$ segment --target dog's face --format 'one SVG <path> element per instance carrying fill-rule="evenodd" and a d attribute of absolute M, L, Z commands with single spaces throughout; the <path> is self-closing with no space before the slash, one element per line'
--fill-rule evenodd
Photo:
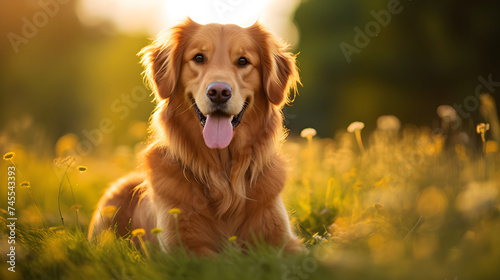
<path fill-rule="evenodd" d="M 195 110 L 203 127 L 203 134 L 206 145 L 211 148 L 225 148 L 231 142 L 234 130 L 239 124 L 244 115 L 246 107 L 251 104 L 255 95 L 260 92 L 262 86 L 258 46 L 245 29 L 234 25 L 224 26 L 210 24 L 198 28 L 189 41 L 183 55 L 180 82 L 184 87 L 185 98 L 191 99 Z"/>
<path fill-rule="evenodd" d="M 233 138 L 233 134 L 245 116 L 245 112 L 255 104 L 256 99 L 261 98 L 279 107 L 286 103 L 289 89 L 299 81 L 294 56 L 284 51 L 285 47 L 274 39 L 270 33 L 257 24 L 247 28 L 231 25 L 209 24 L 204 26 L 187 19 L 186 22 L 173 28 L 168 37 L 159 37 L 153 44 L 142 51 L 146 75 L 154 89 L 158 99 L 182 99 L 182 105 L 187 103 L 198 118 L 206 146 L 221 149 L 227 147 Z"/>

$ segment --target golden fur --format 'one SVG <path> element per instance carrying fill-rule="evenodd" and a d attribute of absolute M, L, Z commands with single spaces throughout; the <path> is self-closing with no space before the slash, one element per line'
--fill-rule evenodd
<path fill-rule="evenodd" d="M 284 246 L 287 251 L 301 250 L 301 244 L 291 230 L 287 213 L 280 196 L 286 177 L 285 163 L 279 152 L 280 145 L 285 136 L 281 109 L 289 100 L 289 91 L 295 89 L 299 79 L 294 56 L 285 51 L 286 46 L 277 40 L 258 23 L 245 29 L 235 25 L 208 24 L 203 26 L 189 19 L 160 36 L 140 53 L 145 70 L 145 76 L 155 94 L 157 105 L 151 121 L 151 134 L 148 148 L 142 154 L 144 174 L 134 174 L 115 183 L 100 200 L 98 210 L 112 205 L 118 210 L 113 220 L 96 210 L 89 231 L 89 239 L 116 223 L 118 234 L 123 235 L 137 228 L 144 228 L 148 234 L 144 238 L 154 243 L 158 242 L 165 251 L 178 245 L 173 215 L 168 212 L 171 208 L 179 208 L 182 212 L 179 216 L 179 233 L 182 244 L 196 254 L 202 255 L 220 252 L 228 237 L 236 235 L 238 243 L 242 245 L 254 243 L 256 237 L 261 237 L 266 242 L 275 246 Z M 222 81 L 232 86 L 233 93 L 227 104 L 226 114 L 234 116 L 247 104 L 240 125 L 234 128 L 234 135 L 228 147 L 221 149 L 209 149 L 204 142 L 202 132 L 203 128 L 193 107 L 194 102 L 204 114 L 210 110 L 210 103 L 206 96 L 207 85 L 215 81 Z M 156 240 L 149 232 L 156 227 L 163 229 Z M 207 60 L 201 64 L 192 59 L 199 53 Z M 240 57 L 248 58 L 249 65 L 237 65 Z"/>

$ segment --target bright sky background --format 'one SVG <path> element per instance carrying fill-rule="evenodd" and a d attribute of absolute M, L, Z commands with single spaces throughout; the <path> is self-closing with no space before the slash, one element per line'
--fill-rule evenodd
<path fill-rule="evenodd" d="M 81 20 L 85 25 L 95 25 L 107 20 L 112 22 L 123 32 L 137 32 L 146 31 L 153 36 L 163 29 L 171 27 L 189 16 L 195 21 L 203 24 L 210 23 L 233 23 L 242 26 L 249 26 L 258 20 L 273 32 L 294 46 L 298 41 L 298 35 L 297 30 L 291 18 L 300 0 L 180 0 L 79 0 L 78 7 L 78 13 Z"/>

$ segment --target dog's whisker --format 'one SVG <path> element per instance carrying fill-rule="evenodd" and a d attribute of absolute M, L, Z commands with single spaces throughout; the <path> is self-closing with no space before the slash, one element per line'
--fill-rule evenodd
<path fill-rule="evenodd" d="M 188 111 L 192 106 L 191 104 L 189 107 L 182 111 L 176 114 L 176 116 L 179 116 Z M 174 112 L 176 111 L 184 105 L 185 105 L 186 101 L 185 99 L 184 101 L 177 106 L 174 110 Z"/>
<path fill-rule="evenodd" d="M 183 114 L 188 111 L 190 111 L 188 110 L 192 108 L 190 107 L 178 113 L 176 116 L 179 116 Z"/>
<path fill-rule="evenodd" d="M 263 112 L 261 108 L 257 106 L 253 106 L 262 114 L 263 114 Z"/>

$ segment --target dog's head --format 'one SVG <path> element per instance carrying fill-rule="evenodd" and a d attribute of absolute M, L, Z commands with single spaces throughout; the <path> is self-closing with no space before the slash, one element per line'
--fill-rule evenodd
<path fill-rule="evenodd" d="M 233 25 L 210 24 L 200 25 L 189 19 L 173 28 L 167 33 L 157 38 L 152 44 L 141 51 L 142 61 L 145 68 L 145 75 L 159 102 L 177 100 L 180 107 L 188 105 L 188 112 L 194 118 L 198 118 L 205 143 L 210 148 L 224 148 L 229 145 L 240 124 L 245 117 L 245 113 L 258 103 L 267 102 L 278 109 L 289 101 L 289 93 L 299 81 L 294 55 L 285 51 L 286 46 L 277 40 L 258 23 L 246 28 Z"/>

